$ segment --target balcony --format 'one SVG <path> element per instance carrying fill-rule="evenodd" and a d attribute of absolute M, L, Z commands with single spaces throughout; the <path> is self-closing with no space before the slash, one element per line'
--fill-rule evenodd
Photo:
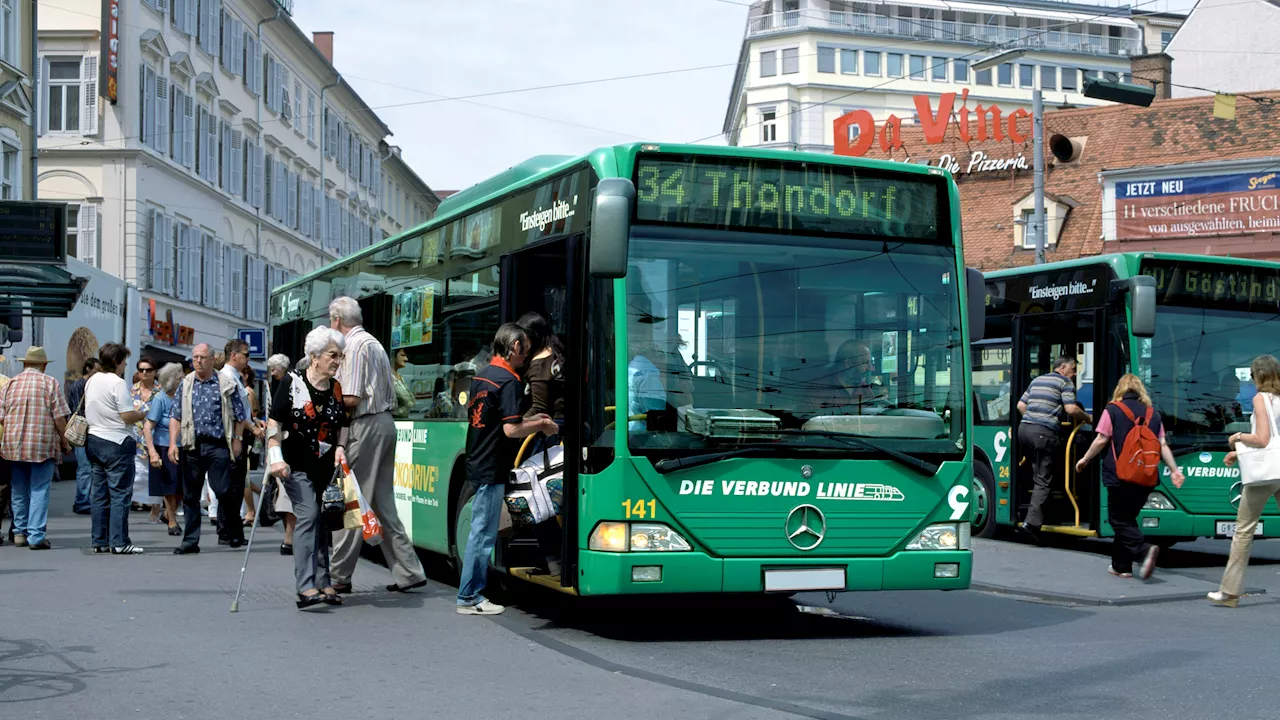
<path fill-rule="evenodd" d="M 810 10 L 772 13 L 749 18 L 746 36 L 752 38 L 802 28 L 812 30 L 826 30 L 864 35 L 884 36 L 979 45 L 1000 45 L 1006 48 L 1018 47 L 1039 50 L 1105 56 L 1131 56 L 1141 54 L 1142 42 L 1136 30 L 1124 29 L 1133 36 L 1120 37 L 1108 36 L 1109 26 L 1093 23 L 1079 23 L 1062 27 L 1062 23 L 1049 20 L 1051 30 L 1045 32 L 1043 28 L 1015 28 L 992 24 L 892 17 L 863 13 Z"/>

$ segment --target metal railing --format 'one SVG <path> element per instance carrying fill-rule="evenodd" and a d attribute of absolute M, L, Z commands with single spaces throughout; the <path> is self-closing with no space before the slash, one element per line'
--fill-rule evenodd
<path fill-rule="evenodd" d="M 1127 37 L 1106 36 L 1107 26 L 1092 24 L 1084 25 L 1084 31 L 1073 31 L 1050 24 L 1056 28 L 1045 32 L 1041 29 L 1004 27 L 997 25 L 952 21 L 899 18 L 871 14 L 833 11 L 825 14 L 813 9 L 805 13 L 790 11 L 749 17 L 747 28 L 748 37 L 797 28 L 845 30 L 860 33 L 952 42 L 998 45 L 1098 55 L 1129 56 L 1141 54 L 1142 40 L 1137 34 Z"/>

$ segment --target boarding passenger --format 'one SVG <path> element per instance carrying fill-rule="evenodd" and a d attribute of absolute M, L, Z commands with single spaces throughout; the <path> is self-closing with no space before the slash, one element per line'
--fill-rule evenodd
<path fill-rule="evenodd" d="M 1075 395 L 1076 359 L 1063 355 L 1056 360 L 1053 372 L 1034 378 L 1016 405 L 1022 417 L 1018 430 L 1018 440 L 1025 453 L 1031 457 L 1034 487 L 1022 530 L 1036 540 L 1043 521 L 1042 507 L 1049 495 L 1052 478 L 1052 467 L 1062 443 L 1060 417 L 1064 412 L 1084 423 L 1091 423 L 1093 418 L 1080 407 Z"/>
<path fill-rule="evenodd" d="M 565 359 L 563 345 L 544 316 L 536 312 L 528 312 L 516 322 L 528 336 L 531 356 L 525 375 L 529 390 L 530 404 L 525 416 L 549 415 L 556 423 L 562 433 L 565 420 Z M 546 571 L 553 576 L 561 575 L 560 555 L 561 535 L 559 522 L 553 517 L 535 526 L 534 531 L 546 561 Z M 560 432 L 555 435 L 538 437 L 533 441 L 530 455 L 561 443 Z"/>
<path fill-rule="evenodd" d="M 1122 480 L 1117 473 L 1117 463 L 1127 440 L 1140 424 L 1145 425 L 1159 439 L 1160 457 L 1169 469 L 1174 486 L 1180 488 L 1185 480 L 1166 441 L 1160 413 L 1154 409 L 1146 388 L 1137 376 L 1130 373 L 1122 376 L 1095 429 L 1096 437 L 1086 453 L 1076 464 L 1076 472 L 1080 474 L 1096 455 L 1102 454 L 1101 478 L 1108 496 L 1108 521 L 1116 535 L 1112 543 L 1112 558 L 1108 573 L 1123 578 L 1132 577 L 1133 561 L 1142 558 L 1139 577 L 1146 581 L 1154 571 L 1159 547 L 1147 544 L 1138 523 L 1138 517 L 1154 487 Z"/>

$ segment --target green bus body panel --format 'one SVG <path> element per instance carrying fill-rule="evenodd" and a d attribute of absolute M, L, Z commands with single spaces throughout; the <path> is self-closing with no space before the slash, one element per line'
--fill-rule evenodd
<path fill-rule="evenodd" d="M 1235 521 L 1237 511 L 1231 500 L 1239 494 L 1239 488 L 1232 489 L 1240 480 L 1239 467 L 1227 469 L 1223 463 L 1226 452 L 1197 452 L 1178 455 L 1176 459 L 1187 479 L 1181 490 L 1168 481 L 1169 470 L 1161 465 L 1161 480 L 1155 490 L 1164 494 L 1176 506 L 1175 510 L 1142 510 L 1140 518 L 1159 519 L 1158 527 L 1142 527 L 1144 534 L 1151 537 L 1211 537 L 1215 535 L 1215 522 Z M 1110 267 L 1121 281 L 1139 274 L 1143 259 L 1181 261 L 1245 268 L 1250 267 L 1280 268 L 1280 263 L 1241 258 L 1154 252 L 1131 252 L 1110 254 L 991 272 L 985 276 L 991 280 L 1057 270 L 1102 265 Z M 1012 470 L 1011 427 L 973 426 L 974 444 L 989 458 L 996 485 L 996 495 L 992 505 L 997 523 L 1011 526 L 1017 521 L 1012 515 L 1014 504 L 1009 488 L 1000 488 L 1001 483 L 1009 483 Z M 1257 537 L 1280 537 L 1280 513 L 1274 503 L 1267 506 L 1263 516 L 1264 534 Z M 1106 518 L 1107 495 L 1101 491 L 1099 536 L 1112 537 L 1114 533 Z M 1136 362 L 1139 356 L 1136 338 L 1130 337 L 1130 372 L 1137 372 Z M 1274 329 L 1259 331 L 1280 333 L 1280 321 Z"/>
<path fill-rule="evenodd" d="M 902 548 L 928 523 L 953 521 L 952 497 L 967 502 L 972 476 L 971 453 L 945 464 L 929 479 L 887 460 L 847 460 L 782 458 L 729 460 L 666 475 L 656 473 L 648 459 L 629 456 L 626 422 L 617 422 L 614 431 L 615 459 L 595 475 L 579 475 L 579 572 L 575 585 L 581 595 L 713 592 L 762 592 L 767 569 L 845 568 L 847 590 L 964 589 L 971 583 L 971 551 L 909 551 Z M 941 169 L 907 164 L 787 151 L 703 146 L 638 143 L 601 148 L 577 157 L 537 156 L 445 200 L 432 220 L 273 290 L 273 297 L 299 287 L 400 242 L 444 226 L 504 198 L 524 192 L 575 168 L 591 167 L 598 178 L 632 178 L 640 152 L 751 158 L 877 169 L 908 175 L 947 175 Z M 397 421 L 395 480 L 396 508 L 415 546 L 439 554 L 450 554 L 450 500 L 459 491 L 453 484 L 462 462 L 468 425 L 459 420 Z M 591 532 L 600 521 L 661 522 L 669 525 L 692 543 L 692 551 L 612 553 L 588 550 Z M 827 516 L 827 534 L 816 549 L 803 553 L 787 541 L 784 525 L 788 513 L 799 504 L 814 504 Z M 747 483 L 808 482 L 808 495 L 724 496 L 722 482 Z M 627 334 L 619 333 L 615 341 L 616 407 L 627 408 Z M 958 189 L 947 177 L 957 270 L 962 270 Z M 661 582 L 633 582 L 633 566 L 662 565 Z M 685 481 L 713 481 L 716 494 L 707 496 L 679 493 Z M 857 498 L 817 499 L 818 484 L 842 484 L 846 496 L 862 492 Z M 968 332 L 964 272 L 955 288 L 963 333 Z M 459 511 L 458 551 L 464 545 L 471 504 L 466 503 Z M 655 509 L 649 517 L 626 516 L 625 502 L 634 508 L 637 501 Z M 934 578 L 935 564 L 956 564 L 957 578 Z M 616 302 L 615 327 L 626 327 L 626 303 Z M 614 297 L 626 297 L 625 279 L 613 281 Z M 813 467 L 812 479 L 801 478 L 801 465 Z M 969 358 L 964 356 L 962 371 L 969 377 Z M 971 391 L 965 413 L 972 418 Z"/>

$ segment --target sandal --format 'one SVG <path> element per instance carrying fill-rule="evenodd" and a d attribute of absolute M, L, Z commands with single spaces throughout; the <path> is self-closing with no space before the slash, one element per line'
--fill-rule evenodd
<path fill-rule="evenodd" d="M 322 592 L 322 603 L 333 606 L 339 606 L 343 605 L 343 599 L 337 592 Z"/>
<path fill-rule="evenodd" d="M 248 528 L 253 526 L 256 518 L 248 518 L 243 520 L 243 527 Z"/>
<path fill-rule="evenodd" d="M 285 543 L 281 543 L 279 550 L 280 555 L 285 556 L 293 556 L 293 545 Z"/>
<path fill-rule="evenodd" d="M 181 528 L 175 525 L 173 526 L 169 526 L 168 531 L 168 536 L 179 536 L 183 534 L 183 532 Z"/>
<path fill-rule="evenodd" d="M 298 594 L 298 599 L 296 603 L 298 609 L 305 609 L 325 602 L 325 597 L 323 593 L 317 591 L 315 594 L 310 595 L 302 594 Z"/>

